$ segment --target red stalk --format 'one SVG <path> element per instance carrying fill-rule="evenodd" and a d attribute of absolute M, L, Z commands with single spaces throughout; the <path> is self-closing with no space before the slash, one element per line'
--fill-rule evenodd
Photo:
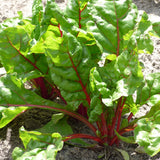
<path fill-rule="evenodd" d="M 60 33 L 61 37 L 63 37 L 63 34 L 61 29 L 60 28 L 60 24 L 58 24 L 58 26 Z"/>
<path fill-rule="evenodd" d="M 35 78 L 34 80 L 37 85 L 37 87 L 39 87 L 40 88 L 41 96 L 46 99 L 50 98 L 49 97 L 47 89 L 44 82 L 44 78 L 42 77 L 38 77 L 40 78 Z"/>
<path fill-rule="evenodd" d="M 80 104 L 79 108 L 78 106 L 78 111 L 77 112 L 81 115 L 88 119 L 87 109 L 88 108 L 82 105 L 84 104 Z"/>
<path fill-rule="evenodd" d="M 79 0 L 78 0 L 79 8 L 79 27 L 81 30 L 81 13 L 82 11 L 80 9 L 80 4 Z"/>
<path fill-rule="evenodd" d="M 101 115 L 101 120 L 102 124 L 101 128 L 102 126 L 102 132 L 103 130 L 102 136 L 104 136 L 104 142 L 107 142 L 108 138 L 108 131 L 106 121 L 104 114 L 103 112 Z"/>
<path fill-rule="evenodd" d="M 129 132 L 133 130 L 135 130 L 133 129 L 137 126 L 135 125 L 131 126 L 129 126 L 120 130 L 119 133 L 121 135 L 122 135 L 127 132 Z M 112 146 L 118 139 L 119 138 L 115 135 L 112 139 L 109 145 Z"/>
<path fill-rule="evenodd" d="M 79 28 L 81 28 L 81 11 L 79 6 Z"/>
<path fill-rule="evenodd" d="M 9 39 L 7 35 L 6 34 L 9 44 L 10 42 L 10 44 L 18 53 L 20 55 L 28 62 L 36 69 L 41 72 L 41 70 L 33 63 L 23 55 L 20 51 L 20 50 L 17 49 L 12 43 Z"/>
<path fill-rule="evenodd" d="M 96 137 L 86 134 L 72 134 L 72 135 L 65 137 L 67 138 L 63 140 L 64 142 L 69 140 L 77 138 L 81 138 L 90 139 L 95 141 L 101 144 L 102 146 L 103 144 L 103 142 L 100 138 Z"/>
<path fill-rule="evenodd" d="M 113 134 L 116 123 L 118 116 L 119 111 L 121 106 L 122 100 L 122 96 L 119 100 L 119 102 L 118 102 L 115 114 L 115 116 L 112 121 L 112 125 L 110 130 L 110 134 L 109 134 L 111 138 L 113 135 Z"/>
<path fill-rule="evenodd" d="M 68 55 L 72 64 L 73 69 L 74 69 L 79 80 L 80 86 L 81 84 L 82 89 L 86 96 L 86 99 L 89 105 L 90 105 L 90 101 L 91 101 L 89 94 L 87 92 L 86 87 L 85 87 L 79 74 L 76 66 L 75 66 L 71 56 L 70 57 L 70 53 L 68 53 Z"/>
<path fill-rule="evenodd" d="M 84 123 L 93 131 L 96 136 L 97 136 L 96 132 L 97 130 L 86 118 L 77 113 L 73 112 L 63 109 L 49 106 L 41 105 L 36 105 L 28 104 L 24 105 L 24 104 L 22 105 L 8 104 L 8 106 L 16 106 L 18 107 L 23 106 L 32 107 L 46 109 L 50 109 L 58 111 L 70 116 L 74 118 L 79 120 Z M 59 107 L 61 107 L 61 105 L 55 104 Z"/>
<path fill-rule="evenodd" d="M 103 130 L 101 126 L 103 125 L 99 122 L 96 122 L 98 129 L 100 132 L 102 137 L 103 133 Z"/>
<path fill-rule="evenodd" d="M 130 121 L 133 116 L 133 113 L 130 113 L 129 117 L 128 115 L 128 123 Z"/>
<path fill-rule="evenodd" d="M 118 118 L 117 127 L 117 132 L 118 132 L 120 127 L 121 121 L 121 117 L 123 109 L 124 103 L 125 105 L 126 98 L 123 99 L 123 104 L 120 106 Z"/>

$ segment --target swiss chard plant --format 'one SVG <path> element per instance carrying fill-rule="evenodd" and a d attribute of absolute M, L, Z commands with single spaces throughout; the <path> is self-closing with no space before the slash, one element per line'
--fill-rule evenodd
<path fill-rule="evenodd" d="M 130 143 L 137 143 L 143 148 L 145 152 L 152 156 L 158 153 L 160 149 L 160 113 L 159 109 L 160 99 L 160 73 L 154 73 L 144 77 L 142 71 L 142 66 L 138 59 L 138 55 L 142 53 L 151 54 L 153 51 L 153 45 L 150 37 L 151 29 L 158 30 L 156 26 L 152 27 L 152 23 L 150 22 L 146 13 L 139 14 L 137 7 L 133 4 L 131 0 L 68 0 L 66 8 L 62 11 L 58 7 L 54 0 L 48 0 L 44 10 L 41 0 L 34 0 L 32 10 L 32 18 L 24 18 L 20 12 L 18 18 L 9 19 L 0 25 L 0 60 L 6 71 L 6 75 L 0 77 L 0 128 L 4 127 L 18 116 L 22 114 L 29 109 L 36 108 L 46 109 L 55 111 L 50 122 L 43 127 L 34 131 L 27 131 L 24 127 L 20 128 L 20 136 L 24 145 L 24 149 L 16 148 L 13 152 L 13 159 L 20 159 L 29 157 L 33 159 L 40 157 L 44 157 L 48 159 L 55 159 L 57 152 L 63 148 L 63 142 L 77 143 L 85 145 L 87 144 L 78 138 L 94 140 L 92 146 L 111 146 L 115 144 L 119 144 L 120 140 Z M 67 122 L 68 115 L 82 122 L 89 127 L 93 134 L 73 133 L 72 129 Z M 144 104 L 150 105 L 151 109 L 147 114 L 135 120 L 134 116 Z M 134 131 L 133 136 L 125 137 L 124 133 Z M 27 82 L 31 89 L 25 88 Z M 57 98 L 60 103 L 57 103 Z"/>

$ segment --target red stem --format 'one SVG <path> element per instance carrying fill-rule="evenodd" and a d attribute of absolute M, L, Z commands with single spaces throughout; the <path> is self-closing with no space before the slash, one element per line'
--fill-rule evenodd
<path fill-rule="evenodd" d="M 97 130 L 86 118 L 77 113 L 73 112 L 63 109 L 49 106 L 43 105 L 39 105 L 25 104 L 26 105 L 22 104 L 23 105 L 8 104 L 8 106 L 16 106 L 18 107 L 23 106 L 32 107 L 46 109 L 50 109 L 58 111 L 70 116 L 74 118 L 79 120 L 84 123 L 93 131 L 96 136 L 97 136 L 96 132 Z M 61 105 L 55 104 L 59 107 L 61 107 Z"/>
<path fill-rule="evenodd" d="M 81 138 L 90 139 L 95 141 L 101 144 L 102 146 L 103 144 L 103 142 L 100 138 L 96 137 L 86 134 L 72 134 L 72 135 L 65 137 L 67 138 L 63 140 L 64 142 L 69 140 L 77 138 Z"/>
<path fill-rule="evenodd" d="M 88 107 L 83 106 L 83 103 L 81 103 L 78 108 L 78 111 L 77 112 L 81 115 L 88 119 L 87 108 Z"/>
<path fill-rule="evenodd" d="M 60 33 L 61 37 L 63 37 L 63 34 L 61 29 L 60 28 L 60 24 L 58 24 L 58 26 Z"/>
<path fill-rule="evenodd" d="M 75 66 L 71 56 L 70 57 L 70 53 L 68 53 L 68 55 L 72 64 L 73 69 L 74 69 L 79 80 L 80 86 L 81 84 L 82 89 L 86 96 L 86 99 L 89 105 L 90 105 L 90 101 L 91 101 L 89 94 L 87 92 L 86 87 L 85 87 L 79 74 L 76 66 Z"/>
<path fill-rule="evenodd" d="M 20 50 L 17 49 L 12 43 L 9 39 L 7 35 L 5 36 L 7 37 L 9 44 L 10 42 L 10 44 L 18 53 L 20 55 L 28 62 L 36 69 L 41 72 L 42 72 L 37 66 L 24 56 L 20 51 Z"/>
<path fill-rule="evenodd" d="M 128 123 L 130 121 L 133 116 L 133 113 L 130 113 L 129 117 L 128 115 Z"/>
<path fill-rule="evenodd" d="M 35 78 L 34 80 L 36 84 L 37 84 L 40 89 L 41 93 L 41 96 L 46 99 L 50 98 L 49 97 L 47 89 L 44 82 L 44 78 L 42 77 L 38 77 L 40 78 Z"/>
<path fill-rule="evenodd" d="M 78 0 L 79 8 L 79 27 L 81 30 L 82 25 L 81 27 L 81 12 L 82 12 L 80 8 L 80 4 L 79 0 Z"/>
<path fill-rule="evenodd" d="M 104 113 L 101 114 L 101 118 L 102 126 L 100 126 L 104 129 L 102 129 L 103 131 L 102 136 L 106 136 L 104 138 L 104 142 L 107 142 L 108 138 L 108 131 L 106 121 L 104 114 Z"/>
<path fill-rule="evenodd" d="M 135 129 L 136 125 L 132 125 L 134 126 L 129 126 L 120 130 L 119 133 L 121 135 L 127 132 L 129 132 Z M 118 138 L 116 134 L 112 139 L 109 145 L 111 146 L 116 142 Z"/>
<path fill-rule="evenodd" d="M 122 96 L 119 100 L 119 102 L 118 102 L 115 114 L 115 116 L 112 121 L 112 125 L 110 130 L 110 134 L 109 134 L 111 138 L 113 136 L 114 130 L 118 116 L 119 110 L 121 106 L 122 100 Z"/>
<path fill-rule="evenodd" d="M 117 132 L 118 132 L 120 127 L 121 121 L 121 117 L 123 109 L 126 99 L 125 97 L 123 100 L 123 103 L 120 107 L 118 117 L 117 128 Z"/>

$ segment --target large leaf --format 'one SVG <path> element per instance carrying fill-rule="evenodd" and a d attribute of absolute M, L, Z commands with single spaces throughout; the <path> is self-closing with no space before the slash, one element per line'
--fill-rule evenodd
<path fill-rule="evenodd" d="M 45 56 L 42 54 L 31 54 L 30 51 L 31 46 L 30 43 L 31 38 L 31 34 L 34 28 L 34 27 L 30 22 L 26 22 L 26 25 L 22 26 L 13 27 L 9 27 L 3 30 L 0 34 L 0 58 L 2 62 L 3 65 L 8 73 L 10 73 L 17 72 L 19 77 L 24 78 L 33 77 L 31 78 L 38 77 L 42 76 L 46 74 L 47 74 L 48 68 Z"/>
<path fill-rule="evenodd" d="M 76 109 L 82 102 L 86 105 L 90 104 L 89 89 L 88 91 L 89 73 L 91 68 L 96 65 L 100 58 L 102 52 L 100 48 L 95 39 L 91 33 L 87 33 L 83 31 L 81 32 L 73 29 L 75 28 L 69 28 L 67 33 L 63 29 L 63 35 L 56 34 L 60 31 L 59 25 L 49 26 L 45 34 L 44 33 L 39 42 L 40 47 L 46 54 L 50 71 L 51 77 L 55 85 L 57 85 L 60 90 L 62 95 L 69 105 L 70 105 Z M 56 10 L 54 3 L 48 3 L 49 6 L 45 13 L 51 15 L 55 13 L 54 15 L 56 18 L 60 16 L 58 19 L 58 23 L 62 23 L 62 25 L 66 27 L 64 24 L 69 25 L 71 24 L 62 17 L 61 18 L 60 13 Z M 38 45 L 36 45 L 33 49 L 38 48 Z M 52 10 L 52 14 L 50 13 Z"/>
<path fill-rule="evenodd" d="M 132 4 L 130 0 L 123 0 L 125 1 L 117 0 L 118 1 L 110 0 L 103 0 L 105 1 L 97 0 L 92 0 L 90 3 L 90 10 L 91 10 L 90 14 L 92 15 L 93 21 L 92 23 L 90 22 L 88 29 L 93 32 L 96 39 L 100 42 L 104 49 L 107 54 L 114 54 L 118 55 L 122 52 L 123 48 L 123 36 L 131 30 L 133 30 L 135 26 L 136 22 L 137 14 L 137 10 L 136 5 Z"/>
<path fill-rule="evenodd" d="M 13 160 L 28 159 L 28 158 L 32 160 L 36 159 L 51 160 L 55 160 L 58 151 L 59 151 L 62 149 L 63 145 L 62 137 L 57 133 L 49 134 L 45 134 L 35 131 L 27 131 L 22 127 L 20 130 L 20 136 L 22 140 L 25 147 L 25 149 L 23 149 L 16 147 L 13 152 L 12 155 Z"/>
<path fill-rule="evenodd" d="M 8 74 L 8 76 L 0 78 L 0 128 L 4 127 L 6 125 L 19 115 L 19 114 L 24 112 L 27 108 L 28 109 L 35 106 L 33 105 L 38 105 L 40 107 L 45 109 L 48 105 L 49 108 L 47 109 L 52 109 L 53 106 L 57 108 L 61 107 L 64 108 L 60 105 L 58 105 L 58 104 L 48 100 L 43 99 L 32 91 L 24 88 L 22 82 L 14 76 L 9 76 Z"/>
<path fill-rule="evenodd" d="M 143 52 L 152 53 L 153 51 L 153 47 L 152 42 L 149 37 L 148 34 L 148 29 L 151 24 L 146 13 L 142 14 L 142 16 L 138 17 L 137 7 L 133 4 L 131 0 L 115 0 L 117 1 L 111 0 L 103 0 L 105 1 L 97 0 L 91 0 L 90 3 L 90 14 L 92 17 L 93 21 L 89 21 L 87 25 L 88 30 L 92 32 L 97 40 L 98 40 L 103 47 L 104 51 L 105 51 L 105 55 L 112 54 L 120 55 L 123 51 L 127 49 L 130 52 L 142 53 Z M 144 34 L 144 36 L 141 35 Z"/>
<path fill-rule="evenodd" d="M 160 150 L 160 118 L 160 112 L 158 109 L 158 111 L 154 113 L 151 117 L 147 118 L 144 118 L 138 121 L 137 126 L 134 131 L 134 136 L 137 143 L 144 148 L 144 151 L 151 156 L 153 156 L 159 152 Z"/>

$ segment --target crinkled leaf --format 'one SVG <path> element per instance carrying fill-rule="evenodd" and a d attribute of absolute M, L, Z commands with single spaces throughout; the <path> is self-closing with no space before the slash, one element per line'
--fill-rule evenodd
<path fill-rule="evenodd" d="M 63 35 L 63 31 L 61 30 L 65 30 L 67 32 L 73 32 L 75 31 L 71 29 L 75 27 L 75 21 L 69 20 L 67 18 L 64 14 L 60 9 L 58 5 L 53 1 L 47 1 L 46 7 L 45 8 L 44 17 L 42 21 L 42 24 L 45 32 L 46 30 L 47 29 L 49 25 L 53 25 L 58 27 L 61 33 L 61 35 Z"/>
<path fill-rule="evenodd" d="M 59 133 L 48 134 L 44 134 L 36 131 L 27 131 L 22 127 L 20 130 L 20 136 L 22 140 L 25 147 L 25 149 L 15 148 L 12 154 L 12 156 L 13 160 L 18 160 L 22 159 L 29 158 L 33 160 L 36 159 L 40 159 L 55 160 L 57 153 L 57 152 L 61 150 L 63 146 L 63 143 L 62 138 Z"/>
<path fill-rule="evenodd" d="M 160 150 L 160 118 L 160 111 L 158 110 L 157 112 L 152 115 L 152 116 L 148 118 L 144 118 L 140 120 L 137 122 L 137 126 L 134 131 L 134 136 L 137 143 L 144 148 L 144 151 L 151 156 L 153 156 L 159 152 Z"/>
<path fill-rule="evenodd" d="M 138 111 L 139 107 L 136 105 L 133 99 L 133 96 L 128 96 L 125 102 L 125 104 L 123 108 L 123 115 L 127 113 L 132 112 L 134 116 Z"/>
<path fill-rule="evenodd" d="M 75 108 L 77 108 L 81 103 L 88 104 L 90 100 L 88 88 L 89 81 L 89 77 L 90 69 L 97 64 L 98 60 L 98 58 L 101 54 L 101 51 L 94 38 L 91 33 L 85 33 L 79 32 L 77 36 L 78 37 L 76 37 L 70 33 L 63 34 L 63 38 L 56 38 L 54 39 L 50 37 L 51 36 L 46 37 L 45 46 L 46 44 L 46 54 L 48 57 L 48 63 L 51 70 L 51 76 L 53 81 L 59 88 L 63 97 L 64 97 L 68 104 Z M 52 35 L 54 34 L 49 34 Z"/>
<path fill-rule="evenodd" d="M 103 106 L 99 97 L 100 96 L 95 96 L 93 97 L 92 97 L 91 101 L 90 108 L 88 109 L 89 121 L 93 123 L 94 122 L 98 121 L 99 120 L 99 116 L 103 113 Z"/>
<path fill-rule="evenodd" d="M 137 93 L 137 97 L 136 102 L 138 104 L 140 104 L 140 106 L 146 103 L 147 103 L 153 106 L 160 101 L 160 95 L 159 97 L 160 89 L 160 73 L 152 73 L 154 74 L 150 74 L 146 76 L 145 81 L 139 88 Z"/>
<path fill-rule="evenodd" d="M 129 52 L 123 52 L 121 55 L 116 58 L 116 60 L 106 64 L 105 67 L 101 68 L 99 68 L 99 71 L 102 78 L 102 81 L 106 83 L 107 84 L 107 88 L 111 91 L 112 100 L 114 101 L 118 99 L 123 96 L 125 96 L 127 97 L 133 94 L 141 84 L 143 79 L 143 76 L 141 68 L 139 64 L 137 55 L 133 55 L 128 53 Z"/>
<path fill-rule="evenodd" d="M 139 17 L 137 21 L 137 23 L 135 27 L 134 31 L 129 32 L 129 34 L 127 34 L 124 36 L 125 44 L 127 41 L 128 49 L 131 52 L 135 51 L 133 52 L 137 53 L 146 53 L 151 54 L 153 52 L 154 46 L 153 48 L 153 43 L 149 35 L 149 33 L 151 29 L 151 23 L 149 19 L 147 14 L 144 11 L 143 13 L 139 13 Z"/>
<path fill-rule="evenodd" d="M 99 97 L 100 98 L 101 98 L 103 103 L 107 106 L 111 106 L 113 105 L 112 101 L 112 97 L 110 96 L 111 94 L 110 90 L 107 88 L 107 84 L 104 82 L 102 80 L 99 73 L 96 68 L 92 68 L 90 72 L 90 87 L 91 91 L 94 95 L 98 95 Z"/>

